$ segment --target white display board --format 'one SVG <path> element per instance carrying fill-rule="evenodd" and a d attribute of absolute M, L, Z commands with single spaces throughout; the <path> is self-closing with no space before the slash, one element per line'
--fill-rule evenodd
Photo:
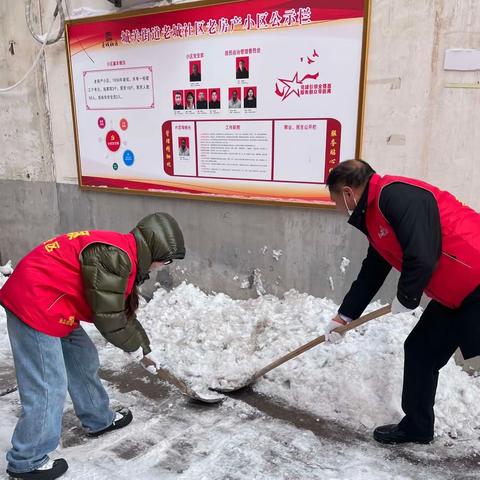
<path fill-rule="evenodd" d="M 220 199 L 326 205 L 330 201 L 324 183 L 329 171 L 342 160 L 358 156 L 360 144 L 368 4 L 365 0 L 334 0 L 300 1 L 246 0 L 235 2 L 197 3 L 70 21 L 67 26 L 67 40 L 80 186 L 85 187 Z"/>

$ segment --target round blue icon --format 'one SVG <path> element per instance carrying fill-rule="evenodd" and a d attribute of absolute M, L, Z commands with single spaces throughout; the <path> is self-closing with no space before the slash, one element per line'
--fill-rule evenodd
<path fill-rule="evenodd" d="M 130 150 L 126 150 L 123 154 L 123 160 L 126 166 L 130 166 L 133 165 L 135 158 L 133 152 Z"/>

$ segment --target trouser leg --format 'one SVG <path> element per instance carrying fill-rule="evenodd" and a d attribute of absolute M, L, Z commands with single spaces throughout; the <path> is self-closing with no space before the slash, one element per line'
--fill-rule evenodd
<path fill-rule="evenodd" d="M 78 327 L 68 336 L 62 339 L 62 345 L 68 379 L 68 390 L 73 403 L 74 409 L 84 428 L 89 432 L 95 432 L 103 429 L 113 422 L 115 415 L 109 406 L 109 397 L 98 375 L 99 361 L 97 349 L 82 327 Z"/>
<path fill-rule="evenodd" d="M 7 327 L 14 360 L 18 387 L 22 410 L 12 437 L 12 447 L 7 453 L 8 469 L 13 472 L 28 472 L 36 469 L 48 461 L 48 454 L 57 448 L 60 440 L 62 416 L 67 390 L 67 380 L 60 338 L 50 336 L 33 329 L 19 319 L 11 312 L 7 311 Z"/>
<path fill-rule="evenodd" d="M 439 371 L 448 361 L 458 347 L 458 326 L 455 321 L 455 311 L 447 308 L 432 300 L 425 310 L 419 321 L 406 340 L 404 346 L 405 351 L 402 402 L 402 406 L 405 416 L 400 423 L 402 430 L 414 435 L 426 437 L 432 436 L 434 431 L 434 407 Z"/>

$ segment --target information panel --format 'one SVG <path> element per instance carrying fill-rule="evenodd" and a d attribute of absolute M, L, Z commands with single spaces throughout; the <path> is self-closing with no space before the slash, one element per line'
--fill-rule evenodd
<path fill-rule="evenodd" d="M 358 156 L 360 148 L 368 14 L 368 0 L 243 0 L 235 2 L 200 2 L 69 21 L 66 34 L 80 186 L 87 187 L 214 199 L 310 205 L 330 205 L 325 183 L 328 172 L 342 160 Z"/>

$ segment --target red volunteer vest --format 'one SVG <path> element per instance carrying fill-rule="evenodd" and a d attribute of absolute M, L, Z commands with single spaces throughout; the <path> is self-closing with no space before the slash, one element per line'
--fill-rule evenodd
<path fill-rule="evenodd" d="M 21 260 L 12 274 L 0 290 L 0 303 L 33 328 L 51 336 L 64 337 L 79 325 L 79 321 L 91 321 L 92 311 L 85 298 L 79 259 L 82 251 L 89 245 L 95 243 L 110 244 L 123 250 L 128 254 L 132 267 L 128 280 L 125 296 L 129 295 L 133 288 L 137 267 L 137 252 L 134 234 L 125 234 L 109 231 L 79 231 L 58 236 L 39 245 Z"/>
<path fill-rule="evenodd" d="M 379 207 L 379 201 L 381 192 L 384 187 L 393 183 L 399 182 L 408 184 L 422 188 L 432 193 L 439 208 L 442 236 L 442 253 L 432 276 L 425 290 L 426 294 L 447 307 L 454 308 L 459 307 L 465 297 L 480 285 L 480 215 L 469 207 L 462 204 L 452 195 L 433 186 L 421 181 L 403 177 L 388 176 L 382 177 L 376 174 L 371 177 L 369 186 L 366 224 L 370 243 L 386 261 L 401 272 L 403 253 L 401 247 L 392 228 L 383 215 Z"/>

